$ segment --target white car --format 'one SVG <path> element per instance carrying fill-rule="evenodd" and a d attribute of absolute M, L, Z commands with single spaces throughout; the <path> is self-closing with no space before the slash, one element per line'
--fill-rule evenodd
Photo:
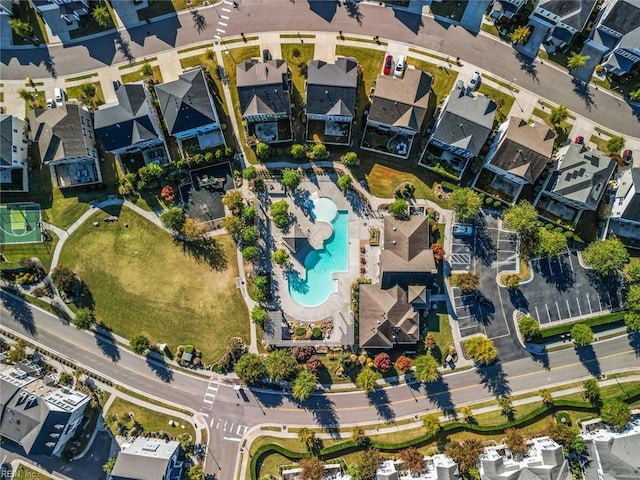
<path fill-rule="evenodd" d="M 401 78 L 403 77 L 406 66 L 405 56 L 400 54 L 397 58 L 396 62 L 396 66 L 393 73 L 393 76 Z"/>
<path fill-rule="evenodd" d="M 54 96 L 55 102 L 57 106 L 61 106 L 63 105 L 65 100 L 66 100 L 66 95 L 63 89 L 59 88 L 60 87 L 55 87 L 54 90 Z"/>
<path fill-rule="evenodd" d="M 46 105 L 47 109 L 51 109 L 56 107 L 56 105 L 53 99 L 49 98 L 46 101 Z"/>
<path fill-rule="evenodd" d="M 471 91 L 475 91 L 478 87 L 480 83 L 481 79 L 481 75 L 479 71 L 475 71 L 470 80 L 468 86 Z"/>

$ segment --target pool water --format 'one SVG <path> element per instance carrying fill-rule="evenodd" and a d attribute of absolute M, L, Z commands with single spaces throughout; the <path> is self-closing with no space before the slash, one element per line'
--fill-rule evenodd
<path fill-rule="evenodd" d="M 331 224 L 333 228 L 332 236 L 325 241 L 322 250 L 311 250 L 307 255 L 304 262 L 306 273 L 306 278 L 302 278 L 297 274 L 290 274 L 288 278 L 289 294 L 298 304 L 305 307 L 317 307 L 326 301 L 334 290 L 334 284 L 333 273 L 348 271 L 348 211 L 338 211 L 334 202 L 328 198 L 322 197 L 313 201 L 311 215 L 318 221 L 323 221 Z"/>

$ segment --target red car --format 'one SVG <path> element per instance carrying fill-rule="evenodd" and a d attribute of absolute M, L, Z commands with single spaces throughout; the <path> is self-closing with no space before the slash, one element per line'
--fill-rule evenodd
<path fill-rule="evenodd" d="M 383 71 L 384 75 L 389 75 L 391 72 L 393 65 L 393 59 L 392 55 L 387 55 L 385 59 L 384 67 Z"/>
<path fill-rule="evenodd" d="M 584 137 L 582 136 L 577 136 L 575 139 L 575 143 L 578 144 L 583 144 L 584 142 Z"/>
<path fill-rule="evenodd" d="M 622 155 L 623 163 L 624 166 L 629 166 L 631 163 L 632 158 L 632 154 L 631 150 L 625 150 Z"/>

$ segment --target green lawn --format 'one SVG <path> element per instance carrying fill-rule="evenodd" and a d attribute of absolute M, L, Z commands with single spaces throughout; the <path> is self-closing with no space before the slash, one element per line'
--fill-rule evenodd
<path fill-rule="evenodd" d="M 595 144 L 597 149 L 598 150 L 602 152 L 607 152 L 607 140 L 604 139 L 596 135 L 592 135 L 589 141 Z"/>
<path fill-rule="evenodd" d="M 77 29 L 69 31 L 69 35 L 71 39 L 75 39 L 101 32 L 107 30 L 116 28 L 113 9 L 106 3 L 108 2 L 89 0 L 89 14 L 82 18 Z M 103 27 L 97 24 L 91 13 L 94 8 L 105 4 L 110 15 L 109 21 L 107 26 Z"/>
<path fill-rule="evenodd" d="M 557 147 L 564 145 L 567 138 L 572 128 L 572 124 L 566 121 L 561 122 L 560 125 L 554 126 L 550 120 L 550 113 L 537 108 L 532 111 L 533 115 L 543 120 L 547 126 L 555 132 L 556 136 L 555 143 Z"/>
<path fill-rule="evenodd" d="M 195 441 L 195 432 L 193 426 L 190 422 L 145 408 L 129 402 L 121 398 L 116 398 L 106 414 L 117 414 L 119 418 L 122 414 L 133 413 L 133 418 L 129 423 L 130 426 L 134 420 L 141 424 L 144 430 L 148 432 L 153 432 L 162 430 L 172 435 L 178 435 L 184 433 L 189 433 Z M 177 426 L 173 427 L 168 424 L 169 420 L 173 420 L 177 422 Z M 116 426 L 115 423 L 111 426 L 112 433 L 116 434 Z M 186 428 L 181 428 L 182 424 Z"/>
<path fill-rule="evenodd" d="M 478 92 L 491 98 L 498 106 L 498 110 L 496 116 L 497 121 L 501 123 L 509 117 L 509 113 L 515 100 L 513 96 L 481 83 Z"/>
<path fill-rule="evenodd" d="M 53 477 L 39 473 L 39 472 L 21 464 L 15 472 L 11 478 L 19 480 L 54 480 Z"/>
<path fill-rule="evenodd" d="M 495 25 L 494 24 L 490 24 L 482 23 L 481 28 L 481 30 L 495 36 L 500 36 L 499 31 Z"/>
<path fill-rule="evenodd" d="M 428 73 L 432 76 L 433 80 L 432 89 L 436 97 L 436 104 L 440 104 L 446 97 L 450 93 L 457 78 L 457 72 L 446 68 L 440 69 L 437 65 L 413 58 L 409 57 L 407 61 L 409 65 L 414 65 L 415 67 Z"/>
<path fill-rule="evenodd" d="M 314 56 L 315 44 L 281 44 L 282 58 L 288 62 L 289 69 L 291 70 L 293 85 L 294 83 L 294 101 L 297 106 L 303 106 L 305 102 L 305 84 L 307 77 L 307 65 L 309 61 L 313 60 Z"/>
<path fill-rule="evenodd" d="M 468 2 L 465 0 L 457 1 L 449 0 L 451 1 L 432 2 L 429 7 L 432 14 L 438 16 L 448 18 L 454 21 L 460 21 L 466 9 Z"/>
<path fill-rule="evenodd" d="M 436 360 L 440 361 L 442 357 L 442 354 L 445 350 L 453 341 L 453 337 L 449 321 L 449 317 L 446 311 L 446 306 L 443 306 L 442 311 L 437 312 L 432 310 L 430 311 L 426 320 L 429 332 L 433 333 L 435 337 L 437 346 L 440 352 L 433 352 Z"/>
<path fill-rule="evenodd" d="M 123 84 L 128 83 L 136 82 L 146 79 L 142 74 L 141 69 L 138 69 L 132 72 L 121 75 L 121 80 Z M 163 83 L 162 75 L 161 74 L 160 67 L 156 65 L 152 67 L 153 73 L 153 78 L 156 83 Z"/>
<path fill-rule="evenodd" d="M 101 84 L 98 80 L 98 82 L 93 82 L 93 84 L 96 88 L 96 105 L 101 105 L 105 103 L 103 90 L 102 89 Z M 81 85 L 77 85 L 79 86 L 67 87 L 66 92 L 69 99 L 75 98 L 78 99 L 81 97 Z"/>
<path fill-rule="evenodd" d="M 0 251 L 7 261 L 0 264 L 0 270 L 8 270 L 20 267 L 19 261 L 23 258 L 30 258 L 35 257 L 39 258 L 47 271 L 49 271 L 54 250 L 58 242 L 58 238 L 56 234 L 51 231 L 48 232 L 51 237 L 51 242 L 47 242 L 24 244 L 9 244 L 0 246 Z"/>
<path fill-rule="evenodd" d="M 369 93 L 375 84 L 377 76 L 381 73 L 385 55 L 385 51 L 371 49 L 364 47 L 356 47 L 341 45 L 336 45 L 336 56 L 354 57 L 362 67 L 363 71 L 363 78 L 364 86 L 359 95 L 359 101 L 362 106 L 362 101 L 369 98 Z"/>
<path fill-rule="evenodd" d="M 83 224 L 66 243 L 61 254 L 60 265 L 72 268 L 86 284 L 94 300 L 96 316 L 116 333 L 128 338 L 143 333 L 153 342 L 166 342 L 173 352 L 180 344 L 193 344 L 203 352 L 205 362 L 215 361 L 223 352 L 229 336 L 240 336 L 248 340 L 249 319 L 246 308 L 235 282 L 238 275 L 235 246 L 229 237 L 218 237 L 220 249 L 218 266 L 225 269 L 219 271 L 211 268 L 207 263 L 197 261 L 174 242 L 171 236 L 130 210 L 113 207 L 97 213 Z M 120 215 L 120 221 L 112 224 L 101 224 L 98 229 L 91 224 L 95 221 L 100 221 L 109 214 Z"/>

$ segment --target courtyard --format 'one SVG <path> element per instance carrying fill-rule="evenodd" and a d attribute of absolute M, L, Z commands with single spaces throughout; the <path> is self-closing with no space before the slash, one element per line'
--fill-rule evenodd
<path fill-rule="evenodd" d="M 235 187 L 230 164 L 226 162 L 221 164 L 194 169 L 189 172 L 190 183 L 181 185 L 179 189 L 181 202 L 189 216 L 209 225 L 212 226 L 226 215 L 222 199 L 225 193 Z"/>

